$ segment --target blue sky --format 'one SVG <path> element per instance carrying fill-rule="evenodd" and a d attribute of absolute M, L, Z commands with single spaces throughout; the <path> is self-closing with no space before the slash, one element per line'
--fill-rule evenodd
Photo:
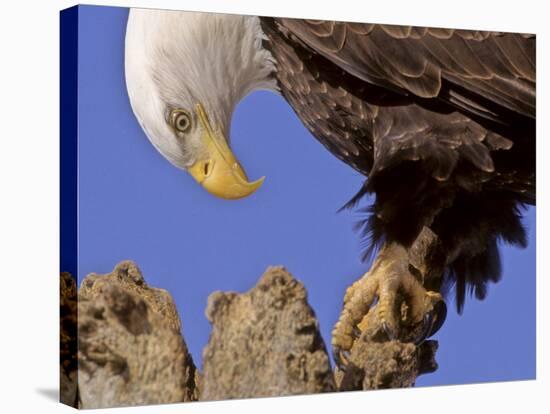
<path fill-rule="evenodd" d="M 266 175 L 264 186 L 251 197 L 237 201 L 226 201 L 214 198 L 197 185 L 188 174 L 170 165 L 150 144 L 135 119 L 130 107 L 124 81 L 124 36 L 128 9 L 85 6 L 80 9 L 79 56 L 79 281 L 90 272 L 107 273 L 121 260 L 132 259 L 139 265 L 150 285 L 167 289 L 175 299 L 182 320 L 185 339 L 196 363 L 201 366 L 201 353 L 208 340 L 210 326 L 204 314 L 208 295 L 217 290 L 245 291 L 251 288 L 269 265 L 283 265 L 307 287 L 310 302 L 318 318 L 325 343 L 329 346 L 332 327 L 338 318 L 345 289 L 369 268 L 360 261 L 359 241 L 351 226 L 357 217 L 353 212 L 335 213 L 360 187 L 363 178 L 333 156 L 308 133 L 283 98 L 269 92 L 256 92 L 244 99 L 234 115 L 231 133 L 234 150 L 251 179 Z M 529 235 L 529 248 L 522 250 L 505 246 L 501 249 L 504 272 L 502 282 L 491 286 L 486 301 L 467 300 L 463 316 L 457 316 L 451 299 L 447 321 L 435 338 L 439 341 L 438 372 L 418 378 L 418 386 L 526 379 L 535 378 L 535 208 L 530 208 L 524 216 Z"/>

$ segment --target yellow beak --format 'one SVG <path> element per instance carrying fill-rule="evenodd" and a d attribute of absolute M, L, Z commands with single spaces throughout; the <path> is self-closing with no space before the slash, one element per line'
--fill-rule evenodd
<path fill-rule="evenodd" d="M 262 177 L 254 182 L 249 182 L 247 176 L 236 158 L 229 147 L 225 138 L 220 133 L 216 134 L 211 125 L 204 109 L 201 104 L 197 104 L 196 109 L 197 115 L 202 128 L 203 141 L 206 149 L 206 156 L 187 169 L 196 181 L 200 184 L 209 192 L 214 195 L 224 199 L 238 199 L 246 197 L 255 192 L 261 185 L 266 177 Z"/>

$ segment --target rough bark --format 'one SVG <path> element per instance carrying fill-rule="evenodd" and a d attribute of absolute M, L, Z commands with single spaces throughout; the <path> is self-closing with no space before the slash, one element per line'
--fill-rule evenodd
<path fill-rule="evenodd" d="M 77 291 L 76 282 L 70 274 L 65 272 L 61 274 L 60 283 L 60 394 L 60 401 L 65 404 L 75 407 L 77 406 L 77 371 L 78 367 L 77 360 Z"/>
<path fill-rule="evenodd" d="M 149 287 L 135 264 L 128 261 L 119 264 L 112 273 L 105 275 L 90 274 L 83 280 L 78 295 L 78 388 L 80 408 L 94 408 L 118 406 L 180 402 L 197 400 L 198 396 L 195 381 L 196 370 L 181 333 L 180 321 L 172 298 L 165 290 Z"/>
<path fill-rule="evenodd" d="M 203 374 L 200 380 L 181 333 L 180 321 L 172 298 L 165 290 L 149 287 L 135 264 L 127 261 L 116 266 L 112 273 L 106 275 L 90 274 L 84 279 L 78 292 L 73 278 L 67 274 L 61 274 L 61 402 L 82 408 L 95 408 L 116 406 L 288 395 L 366 389 L 407 387 L 413 385 L 418 375 L 433 371 L 438 367 L 435 361 L 436 341 L 428 341 L 418 346 L 402 338 L 415 338 L 419 326 L 402 325 L 405 333 L 400 340 L 389 340 L 375 312 L 370 312 L 361 323 L 362 333 L 350 352 L 349 365 L 345 373 L 337 370 L 333 373 L 314 312 L 308 303 L 306 289 L 282 267 L 269 267 L 254 288 L 245 293 L 215 292 L 209 297 L 206 313 L 212 325 L 210 339 L 203 353 Z M 410 262 L 425 283 L 430 281 L 427 262 L 433 260 L 433 244 L 438 242 L 427 233 L 411 251 Z"/>
<path fill-rule="evenodd" d="M 327 352 L 319 331 L 317 319 L 307 301 L 307 295 L 304 286 L 281 267 L 271 267 L 264 274 L 254 288 L 244 294 L 215 292 L 208 299 L 207 316 L 212 324 L 212 333 L 203 354 L 203 370 L 201 400 L 213 400 L 315 393 L 333 391 L 335 387 Z"/>
<path fill-rule="evenodd" d="M 363 335 L 356 341 L 350 353 L 349 362 L 345 372 L 335 369 L 335 377 L 339 392 L 341 391 L 380 389 L 409 387 L 414 386 L 417 377 L 422 374 L 433 372 L 438 368 L 434 357 L 438 347 L 437 341 L 426 341 L 419 345 L 409 342 L 402 342 L 398 340 L 379 339 L 384 335 L 380 333 L 373 336 Z M 376 324 L 374 312 L 371 321 Z"/>

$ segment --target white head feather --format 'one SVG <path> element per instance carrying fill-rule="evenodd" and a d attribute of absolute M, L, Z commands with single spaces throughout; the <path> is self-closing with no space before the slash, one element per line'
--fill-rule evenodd
<path fill-rule="evenodd" d="M 195 162 L 201 151 L 200 133 L 196 128 L 189 133 L 184 140 L 176 136 L 167 121 L 169 110 L 177 108 L 183 108 L 194 114 L 195 104 L 202 103 L 211 121 L 218 126 L 228 139 L 232 114 L 239 101 L 252 91 L 258 89 L 276 90 L 276 81 L 272 75 L 275 70 L 272 56 L 262 45 L 263 34 L 258 17 L 207 13 L 142 9 L 130 9 L 127 27 L 125 50 L 125 66 L 127 89 L 133 110 L 140 124 L 151 142 L 170 162 L 181 168 L 187 168 Z"/>

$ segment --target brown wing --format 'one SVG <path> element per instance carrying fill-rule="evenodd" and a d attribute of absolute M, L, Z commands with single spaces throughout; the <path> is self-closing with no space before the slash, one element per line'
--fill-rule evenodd
<path fill-rule="evenodd" d="M 485 297 L 487 284 L 499 280 L 500 272 L 497 241 L 504 240 L 511 244 L 525 245 L 525 235 L 519 213 L 522 203 L 535 203 L 535 36 L 482 32 L 471 32 L 438 29 L 262 18 L 262 26 L 267 38 L 266 45 L 273 55 L 277 65 L 276 75 L 281 92 L 313 135 L 337 157 L 369 177 L 362 189 L 346 206 L 354 206 L 368 191 L 376 195 L 366 217 L 359 225 L 367 251 L 385 239 L 410 245 L 424 226 L 430 226 L 439 237 L 449 262 L 442 286 L 456 285 L 457 307 L 462 309 L 468 285 L 479 299 Z"/>
<path fill-rule="evenodd" d="M 402 94 L 412 94 L 424 98 L 439 98 L 447 101 L 467 112 L 495 120 L 506 121 L 499 108 L 504 108 L 527 117 L 535 118 L 535 35 L 505 33 L 354 23 L 289 19 L 278 19 L 278 23 L 307 45 L 348 72 L 363 80 L 392 90 Z"/>

